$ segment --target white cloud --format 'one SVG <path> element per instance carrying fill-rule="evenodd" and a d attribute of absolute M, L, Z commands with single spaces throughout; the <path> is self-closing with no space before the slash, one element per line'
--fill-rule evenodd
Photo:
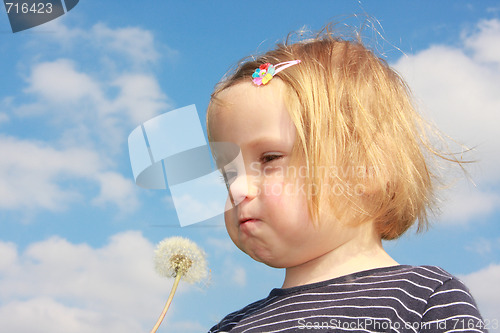
<path fill-rule="evenodd" d="M 465 54 L 463 50 L 440 46 L 435 46 L 418 54 L 400 59 L 395 67 L 406 78 L 417 97 L 422 103 L 423 111 L 436 122 L 439 128 L 456 139 L 465 143 L 470 146 L 476 146 L 481 159 L 481 164 L 486 178 L 496 180 L 498 173 L 492 170 L 492 166 L 496 161 L 500 139 L 496 134 L 496 126 L 500 121 L 500 114 L 498 110 L 500 103 L 500 97 L 498 93 L 500 89 L 500 71 L 494 67 L 476 62 Z"/>
<path fill-rule="evenodd" d="M 47 126 L 52 134 L 57 133 L 50 142 L 30 141 L 25 139 L 0 137 L 0 149 L 3 157 L 0 162 L 0 209 L 42 209 L 56 211 L 64 208 L 89 194 L 80 193 L 78 188 L 65 186 L 67 180 L 99 184 L 99 193 L 92 201 L 95 205 L 104 206 L 109 203 L 115 204 L 124 212 L 129 212 L 139 207 L 133 183 L 115 171 L 109 160 L 123 152 L 123 147 L 129 130 L 164 110 L 168 105 L 166 96 L 161 90 L 155 77 L 143 71 L 132 74 L 130 66 L 109 69 L 103 68 L 97 72 L 88 71 L 75 57 L 71 60 L 63 58 L 49 61 L 34 62 L 26 79 L 27 84 L 20 96 L 2 98 L 2 108 L 15 111 L 10 115 L 0 112 L 0 122 L 17 123 L 15 117 L 40 119 L 39 126 Z M 52 40 L 56 40 L 69 50 L 83 46 L 97 59 L 107 56 L 110 51 L 128 54 L 131 62 L 144 64 L 156 61 L 158 57 L 153 36 L 150 32 L 137 28 L 111 29 L 102 24 L 97 25 L 89 31 L 70 29 L 58 22 L 47 28 L 57 35 L 49 34 Z"/>
<path fill-rule="evenodd" d="M 168 107 L 167 96 L 162 91 L 150 67 L 159 59 L 158 45 L 151 32 L 140 28 L 130 27 L 113 29 L 99 23 L 89 30 L 69 28 L 57 20 L 43 27 L 51 32 L 30 43 L 37 47 L 36 59 L 31 59 L 29 71 L 25 76 L 26 85 L 17 96 L 8 96 L 1 99 L 0 123 L 13 126 L 20 137 L 0 137 L 0 149 L 3 157 L 0 162 L 0 209 L 18 210 L 37 209 L 56 211 L 92 195 L 83 192 L 83 186 L 70 186 L 68 182 L 76 181 L 99 187 L 98 195 L 90 199 L 93 204 L 103 207 L 110 203 L 119 207 L 122 212 L 131 212 L 139 206 L 133 182 L 118 172 L 112 161 L 126 152 L 124 148 L 127 136 L 132 128 L 162 112 Z M 32 137 L 32 133 L 15 129 L 20 121 L 37 121 L 37 127 L 49 134 L 43 143 L 44 135 L 37 135 L 38 141 L 31 141 L 23 136 Z M 54 59 L 54 44 L 62 46 L 66 54 L 73 54 L 72 59 L 64 58 Z M 84 54 L 92 54 L 94 65 L 98 63 L 98 70 L 88 66 Z M 50 61 L 44 60 L 43 52 L 52 55 Z M 115 61 L 108 62 L 108 57 L 114 55 Z"/>
<path fill-rule="evenodd" d="M 0 207 L 9 209 L 26 208 L 42 208 L 50 210 L 58 210 L 80 195 L 76 192 L 62 189 L 57 183 L 57 177 L 65 176 L 66 177 L 87 178 L 100 169 L 101 163 L 96 153 L 76 148 L 59 151 L 44 144 L 20 140 L 9 137 L 0 137 L 0 150 L 2 154 L 0 161 Z"/>
<path fill-rule="evenodd" d="M 199 192 L 189 196 L 188 191 L 183 191 L 186 193 L 181 195 L 174 194 L 172 199 L 181 225 L 187 225 L 201 222 L 219 215 L 223 213 L 223 205 L 225 201 L 221 203 L 218 197 L 214 198 L 214 196 L 210 197 L 206 195 L 211 193 L 198 188 Z M 191 187 L 195 189 L 195 186 Z"/>
<path fill-rule="evenodd" d="M 72 27 L 71 28 L 63 24 L 63 20 L 53 20 L 36 28 L 44 31 L 49 33 L 41 34 L 39 35 L 48 37 L 43 39 L 43 43 L 47 43 L 47 41 L 55 41 L 65 50 L 71 49 L 76 44 L 77 44 L 89 34 L 86 30 Z M 38 47 L 40 43 L 39 37 L 37 40 L 33 40 L 29 43 L 33 44 L 37 44 L 36 47 Z"/>
<path fill-rule="evenodd" d="M 125 110 L 133 124 L 139 124 L 153 117 L 158 114 L 168 106 L 166 96 L 161 90 L 155 78 L 149 75 L 141 74 L 125 74 L 114 80 L 113 85 L 119 87 L 120 92 L 117 98 L 112 101 L 114 110 Z"/>
<path fill-rule="evenodd" d="M 497 134 L 497 127 L 500 122 L 500 56 L 500 20 L 480 21 L 477 32 L 462 35 L 463 47 L 459 48 L 437 45 L 418 53 L 401 58 L 393 65 L 408 82 L 418 100 L 423 113 L 433 120 L 442 131 L 462 143 L 475 148 L 475 152 L 464 157 L 468 159 L 478 159 L 478 164 L 471 166 L 473 180 L 478 186 L 472 191 L 462 184 L 454 192 L 450 199 L 449 206 L 444 208 L 444 220 L 462 222 L 469 220 L 474 216 L 491 213 L 500 207 L 500 195 L 487 189 L 500 181 L 498 166 L 500 162 L 500 138 Z M 461 147 L 450 147 L 455 151 Z M 450 170 L 444 170 L 445 175 Z"/>
<path fill-rule="evenodd" d="M 465 224 L 475 218 L 493 213 L 500 207 L 500 194 L 486 189 L 482 190 L 469 184 L 464 183 L 467 181 L 461 181 L 453 186 L 450 191 L 445 192 L 445 198 L 442 203 L 441 208 L 441 213 L 439 217 L 444 223 L 453 224 Z"/>
<path fill-rule="evenodd" d="M 129 57 L 134 63 L 141 64 L 155 62 L 160 56 L 156 49 L 153 34 L 149 31 L 136 27 L 117 28 L 113 29 L 106 26 L 105 24 L 100 23 L 93 26 L 89 34 L 91 38 L 95 40 L 98 45 L 103 46 L 115 52 L 121 56 Z"/>
<path fill-rule="evenodd" d="M 26 301 L 16 301 L 10 302 L 0 308 L 0 321 L 2 321 L 2 329 L 8 332 L 26 333 L 31 332 L 71 333 L 106 332 L 137 332 L 144 331 L 145 328 L 131 318 L 117 316 L 112 314 L 104 315 L 90 309 L 84 309 L 65 305 L 50 298 L 40 298 L 30 299 Z"/>
<path fill-rule="evenodd" d="M 483 319 L 494 320 L 500 320 L 498 316 L 500 312 L 500 284 L 498 283 L 500 280 L 500 265 L 496 264 L 493 264 L 488 267 L 476 272 L 460 277 L 469 288 L 477 303 L 483 317 Z"/>
<path fill-rule="evenodd" d="M 202 325 L 196 322 L 183 321 L 181 322 L 177 322 L 173 323 L 167 327 L 165 332 L 174 333 L 182 332 L 185 333 L 196 333 L 203 332 L 207 331 L 207 327 L 205 327 Z"/>
<path fill-rule="evenodd" d="M 229 237 L 226 237 L 222 239 L 212 237 L 208 237 L 205 242 L 208 247 L 218 256 L 227 253 L 233 252 L 237 249 L 236 248 L 232 241 L 231 241 Z"/>
<path fill-rule="evenodd" d="M 132 182 L 125 179 L 120 175 L 114 172 L 106 171 L 107 163 L 95 151 L 76 147 L 72 147 L 58 150 L 43 143 L 0 136 L 0 150 L 2 154 L 0 161 L 0 208 L 9 210 L 44 209 L 54 211 L 62 210 L 70 204 L 85 196 L 76 189 L 64 185 L 65 180 L 93 182 L 100 185 L 101 191 L 94 203 L 100 204 L 111 202 L 123 208 L 128 205 L 127 209 L 137 207 L 137 201 Z"/>
<path fill-rule="evenodd" d="M 0 257 L 0 273 L 9 270 L 17 261 L 18 260 L 17 255 L 17 248 L 15 244 L 10 242 L 2 242 L 4 243 L 0 243 L 0 253 L 2 254 Z"/>
<path fill-rule="evenodd" d="M 135 184 L 129 179 L 117 173 L 111 172 L 105 172 L 100 174 L 96 177 L 100 184 L 100 192 L 98 197 L 94 198 L 93 203 L 100 205 L 111 203 L 117 205 L 122 212 L 129 212 L 135 210 L 139 205 L 138 201 L 135 194 L 136 188 Z"/>
<path fill-rule="evenodd" d="M 67 59 L 61 59 L 51 62 L 46 62 L 38 64 L 33 67 L 31 75 L 28 80 L 30 86 L 25 90 L 29 93 L 34 93 L 52 102 L 61 103 L 69 102 L 76 103 L 84 98 L 90 98 L 98 103 L 102 98 L 99 86 L 90 76 L 75 69 L 75 63 Z"/>
<path fill-rule="evenodd" d="M 9 117 L 6 113 L 2 112 L 0 112 L 0 124 L 3 123 L 7 122 L 9 121 Z"/>
<path fill-rule="evenodd" d="M 232 279 L 234 283 L 238 286 L 242 287 L 246 286 L 247 281 L 246 276 L 246 271 L 243 267 L 239 266 L 235 266 L 237 267 L 231 267 L 233 268 L 233 272 Z"/>
<path fill-rule="evenodd" d="M 118 76 L 100 77 L 103 73 L 98 74 L 84 73 L 73 60 L 65 59 L 59 59 L 54 61 L 35 64 L 32 69 L 27 79 L 28 85 L 24 91 L 28 98 L 35 96 L 34 102 L 12 106 L 18 116 L 24 117 L 31 116 L 46 116 L 48 126 L 61 127 L 61 140 L 67 144 L 80 145 L 85 144 L 104 148 L 113 155 L 125 140 L 130 129 L 164 111 L 168 106 L 167 97 L 161 90 L 155 77 L 149 74 L 138 74 L 124 73 Z"/>
<path fill-rule="evenodd" d="M 52 45 L 56 44 L 61 47 L 66 51 L 80 47 L 96 49 L 101 52 L 96 53 L 96 59 L 106 63 L 111 66 L 115 63 L 125 60 L 129 65 L 135 69 L 145 69 L 145 67 L 154 64 L 166 53 L 168 57 L 176 56 L 178 52 L 160 44 L 151 31 L 136 26 L 112 28 L 104 23 L 97 23 L 89 29 L 83 29 L 75 27 L 69 27 L 64 24 L 62 20 L 54 20 L 38 28 L 50 33 L 44 34 L 45 38 L 39 38 L 31 42 L 32 46 L 38 48 L 45 45 Z M 165 52 L 159 53 L 158 48 Z"/>
<path fill-rule="evenodd" d="M 101 22 L 89 29 L 69 28 L 58 19 L 46 24 L 43 29 L 51 32 L 29 42 L 30 46 L 36 50 L 36 56 L 26 62 L 31 64 L 30 72 L 25 74 L 27 84 L 22 95 L 5 97 L 2 104 L 16 116 L 50 116 L 42 119 L 42 124 L 60 128 L 65 142 L 72 144 L 90 144 L 111 150 L 121 146 L 125 140 L 130 129 L 165 110 L 169 107 L 167 96 L 162 92 L 152 67 L 160 58 L 159 49 L 167 47 L 156 41 L 151 31 L 137 27 L 111 28 Z M 50 55 L 50 60 L 45 60 L 45 53 Z M 62 46 L 64 53 L 56 51 Z M 89 66 L 89 53 L 92 58 Z M 72 141 L 71 136 L 77 137 Z M 67 54 L 71 55 L 69 60 Z"/>
<path fill-rule="evenodd" d="M 466 47 L 472 50 L 475 59 L 480 62 L 488 62 L 500 65 L 500 21 L 496 19 L 489 20 L 483 20 L 479 22 L 477 31 L 464 35 L 465 43 Z"/>
<path fill-rule="evenodd" d="M 35 332 L 65 332 L 92 333 L 109 332 L 133 333 L 146 331 L 151 328 L 163 306 L 173 281 L 159 277 L 154 271 L 152 261 L 154 246 L 138 232 L 129 231 L 114 235 L 106 245 L 96 249 L 84 244 L 73 244 L 64 239 L 53 237 L 47 240 L 32 244 L 22 252 L 18 252 L 13 244 L 0 242 L 0 250 L 7 250 L 8 258 L 2 258 L 0 262 L 0 277 L 2 281 L 0 288 L 0 319 L 3 331 L 20 333 Z M 191 286 L 181 283 L 180 294 L 187 292 Z M 195 323 L 181 323 L 185 326 L 200 326 Z"/>
<path fill-rule="evenodd" d="M 500 250 L 500 238 L 499 238 L 492 240 L 487 239 L 481 237 L 481 238 L 470 243 L 466 246 L 466 250 L 476 253 L 482 256 L 486 256 L 491 254 L 492 253 L 497 250 Z"/>

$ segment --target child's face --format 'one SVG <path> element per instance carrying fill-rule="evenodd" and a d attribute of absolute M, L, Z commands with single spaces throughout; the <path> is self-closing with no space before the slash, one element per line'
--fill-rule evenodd
<path fill-rule="evenodd" d="M 245 173 L 226 170 L 230 185 L 229 189 L 235 202 L 240 202 L 234 208 L 225 212 L 225 222 L 228 233 L 235 244 L 243 251 L 256 260 L 274 267 L 293 267 L 317 258 L 330 251 L 351 235 L 351 231 L 325 216 L 321 216 L 319 226 L 314 226 L 309 215 L 303 178 L 298 171 L 302 165 L 295 166 L 297 177 L 285 178 L 286 172 L 291 169 L 290 156 L 295 141 L 296 131 L 283 101 L 284 85 L 279 79 L 275 79 L 265 87 L 256 87 L 250 82 L 239 83 L 225 90 L 218 95 L 222 102 L 220 106 L 216 106 L 211 121 L 211 129 L 214 141 L 234 143 L 240 147 L 245 167 Z"/>

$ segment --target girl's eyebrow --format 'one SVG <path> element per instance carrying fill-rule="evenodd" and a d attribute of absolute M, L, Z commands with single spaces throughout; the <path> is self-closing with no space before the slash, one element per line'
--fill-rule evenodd
<path fill-rule="evenodd" d="M 256 148 L 262 146 L 285 146 L 286 144 L 285 140 L 283 138 L 279 137 L 272 136 L 268 136 L 266 137 L 260 137 L 253 140 L 245 144 L 248 148 Z"/>

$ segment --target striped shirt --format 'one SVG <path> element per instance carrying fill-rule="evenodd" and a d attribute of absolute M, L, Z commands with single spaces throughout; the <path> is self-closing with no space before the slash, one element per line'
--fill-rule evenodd
<path fill-rule="evenodd" d="M 223 332 L 246 333 L 279 332 L 315 332 L 319 333 L 334 332 L 487 332 L 474 300 L 466 286 L 459 280 L 440 268 L 432 266 L 411 266 L 402 265 L 368 270 L 322 282 L 284 289 L 273 289 L 267 298 L 260 300 L 226 316 L 220 323 L 212 328 L 208 333 Z"/>

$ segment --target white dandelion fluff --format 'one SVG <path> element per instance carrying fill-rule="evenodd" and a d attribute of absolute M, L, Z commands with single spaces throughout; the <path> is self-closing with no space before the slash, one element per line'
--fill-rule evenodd
<path fill-rule="evenodd" d="M 165 277 L 175 277 L 179 272 L 182 276 L 182 279 L 189 283 L 196 283 L 208 277 L 208 274 L 206 258 L 206 254 L 197 244 L 190 240 L 182 237 L 172 237 L 163 240 L 159 243 L 155 252 L 155 258 L 154 260 L 155 268 L 158 274 Z"/>
<path fill-rule="evenodd" d="M 159 243 L 155 252 L 155 257 L 154 262 L 157 273 L 165 277 L 175 277 L 171 292 L 163 310 L 160 316 L 151 332 L 152 333 L 156 332 L 164 318 L 172 301 L 178 285 L 182 277 L 187 283 L 195 283 L 207 278 L 208 274 L 205 252 L 195 243 L 188 239 L 180 237 L 172 237 L 163 240 Z"/>

